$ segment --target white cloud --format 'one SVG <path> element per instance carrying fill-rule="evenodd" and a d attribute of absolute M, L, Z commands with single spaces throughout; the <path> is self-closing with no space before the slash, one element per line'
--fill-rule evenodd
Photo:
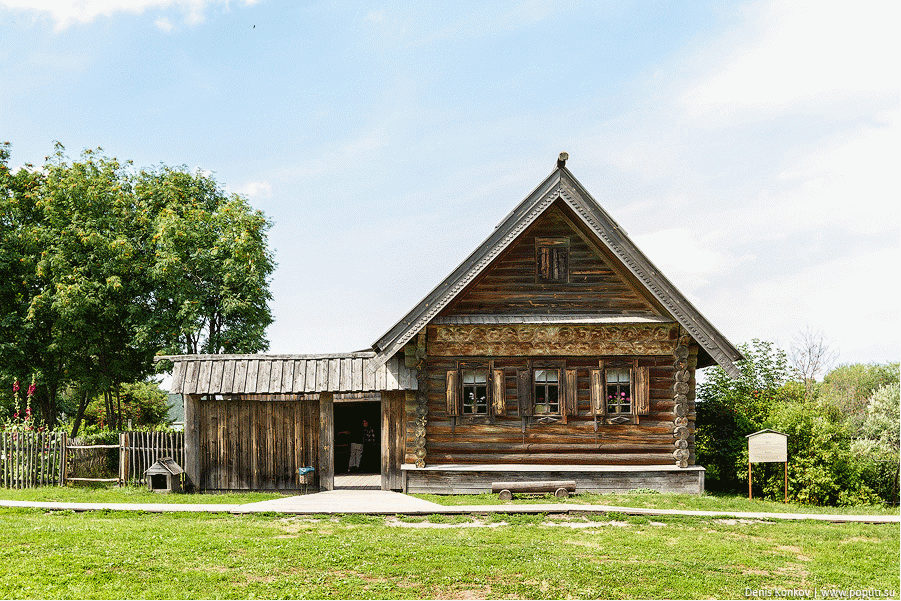
<path fill-rule="evenodd" d="M 89 23 L 102 16 L 111 17 L 119 13 L 141 14 L 150 10 L 178 9 L 185 14 L 185 22 L 190 25 L 201 23 L 208 7 L 216 5 L 229 6 L 228 0 L 76 0 L 72 1 L 48 0 L 0 0 L 0 5 L 15 9 L 25 9 L 47 14 L 54 20 L 56 29 L 61 30 L 77 23 Z M 166 32 L 171 28 L 171 22 L 167 30 L 168 19 L 156 19 L 155 25 Z M 239 3 L 245 7 L 255 4 L 260 0 L 243 0 Z"/>
<path fill-rule="evenodd" d="M 248 182 L 233 189 L 232 191 L 239 194 L 245 195 L 251 198 L 270 198 L 272 195 L 272 185 L 267 181 L 255 181 L 253 182 Z"/>
<path fill-rule="evenodd" d="M 901 52 L 896 30 L 900 4 L 875 0 L 848 3 L 817 0 L 799 1 L 772 0 L 761 5 L 759 12 L 751 13 L 751 35 L 735 35 L 735 42 L 716 43 L 714 51 L 723 58 L 710 58 L 716 62 L 712 71 L 688 88 L 680 100 L 688 114 L 701 119 L 730 120 L 747 112 L 783 113 L 800 110 L 817 112 L 836 103 L 846 103 L 851 99 L 866 101 L 875 97 L 896 96 L 899 85 L 897 58 Z"/>
<path fill-rule="evenodd" d="M 155 26 L 162 31 L 169 32 L 175 27 L 169 19 L 164 17 L 159 17 L 154 23 Z"/>

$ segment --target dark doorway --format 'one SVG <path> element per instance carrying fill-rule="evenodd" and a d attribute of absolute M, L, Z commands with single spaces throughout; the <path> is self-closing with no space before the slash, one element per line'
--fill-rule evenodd
<path fill-rule="evenodd" d="M 334 431 L 335 460 L 334 469 L 336 475 L 350 473 L 379 474 L 381 466 L 381 403 L 377 401 L 365 401 L 361 402 L 334 402 Z M 363 444 L 363 450 L 358 469 L 350 465 L 352 444 Z M 364 440 L 363 420 L 372 431 L 369 441 Z"/>

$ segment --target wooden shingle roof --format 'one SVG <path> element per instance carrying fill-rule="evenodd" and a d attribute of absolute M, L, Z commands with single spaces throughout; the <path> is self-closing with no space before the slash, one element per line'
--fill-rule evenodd
<path fill-rule="evenodd" d="M 417 386 L 416 374 L 404 366 L 403 358 L 393 358 L 376 366 L 372 365 L 375 355 L 372 351 L 354 353 L 322 355 L 187 355 L 159 356 L 157 360 L 168 360 L 173 362 L 172 380 L 170 391 L 177 394 L 274 394 L 356 393 L 403 390 L 414 390 Z"/>
<path fill-rule="evenodd" d="M 607 249 L 656 302 L 697 341 L 700 347 L 699 367 L 716 363 L 734 378 L 740 374 L 734 363 L 743 356 L 686 298 L 637 247 L 619 225 L 582 186 L 565 166 L 559 166 L 502 221 L 479 247 L 417 305 L 378 340 L 372 346 L 377 353 L 373 366 L 393 357 L 446 307 L 554 203 L 563 201 L 602 246 Z"/>

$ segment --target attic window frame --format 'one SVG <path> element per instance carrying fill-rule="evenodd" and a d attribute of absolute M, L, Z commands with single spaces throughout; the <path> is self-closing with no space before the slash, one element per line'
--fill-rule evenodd
<path fill-rule="evenodd" d="M 569 237 L 536 237 L 535 244 L 536 278 L 539 283 L 569 283 L 569 277 L 570 241 Z"/>

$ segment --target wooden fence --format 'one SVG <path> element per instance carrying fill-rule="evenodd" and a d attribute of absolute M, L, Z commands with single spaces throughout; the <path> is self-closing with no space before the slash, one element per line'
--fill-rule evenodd
<path fill-rule="evenodd" d="M 0 486 L 7 488 L 28 488 L 47 485 L 62 485 L 65 477 L 62 467 L 65 461 L 66 449 L 66 434 L 61 432 L 0 432 Z"/>
<path fill-rule="evenodd" d="M 184 467 L 184 432 L 122 432 L 119 441 L 120 454 L 119 467 L 119 483 L 144 483 L 144 472 L 158 459 L 164 457 L 172 458 L 178 465 Z"/>
<path fill-rule="evenodd" d="M 121 485 L 143 483 L 144 473 L 159 457 L 170 457 L 180 465 L 184 466 L 184 434 L 160 432 L 120 432 L 118 445 L 85 445 L 82 440 L 68 438 L 65 432 L 0 432 L 0 488 L 27 488 L 50 485 L 64 485 L 69 482 L 117 482 Z M 100 477 L 109 475 L 110 468 L 116 477 Z M 108 458 L 108 452 L 114 452 L 113 457 Z"/>

